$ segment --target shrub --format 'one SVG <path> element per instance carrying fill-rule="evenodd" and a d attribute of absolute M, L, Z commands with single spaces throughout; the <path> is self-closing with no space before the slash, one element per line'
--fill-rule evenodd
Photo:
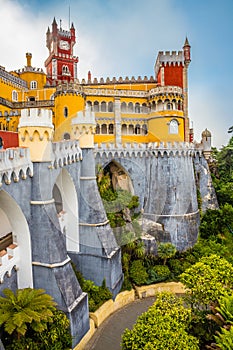
<path fill-rule="evenodd" d="M 149 277 L 147 281 L 147 284 L 149 284 L 163 281 L 167 280 L 170 276 L 171 274 L 168 266 L 160 265 L 156 265 L 149 269 L 148 273 Z"/>
<path fill-rule="evenodd" d="M 145 284 L 148 278 L 148 275 L 146 270 L 144 266 L 143 267 L 143 262 L 140 260 L 134 260 L 130 268 L 129 274 L 131 279 L 135 284 L 139 286 Z"/>

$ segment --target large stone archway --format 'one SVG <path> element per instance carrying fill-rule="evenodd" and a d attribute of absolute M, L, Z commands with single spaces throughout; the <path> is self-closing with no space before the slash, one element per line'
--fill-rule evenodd
<path fill-rule="evenodd" d="M 31 239 L 28 224 L 24 215 L 21 209 L 12 197 L 8 193 L 1 189 L 0 194 L 0 220 L 1 224 L 0 229 L 0 238 L 8 236 L 10 240 L 7 244 L 10 243 L 10 250 L 5 247 L 9 255 L 14 257 L 17 262 L 16 266 L 18 271 L 17 272 L 17 288 L 21 289 L 29 287 L 33 287 L 32 267 L 31 246 Z M 10 263 L 12 258 L 9 258 L 9 265 Z M 5 277 L 2 286 L 4 287 Z M 4 268 L 3 264 L 0 268 Z M 10 271 L 5 270 L 9 274 Z M 13 248 L 11 246 L 13 243 Z M 5 266 L 6 270 L 8 268 Z M 11 268 L 9 266 L 8 270 Z"/>
<path fill-rule="evenodd" d="M 78 202 L 76 190 L 72 179 L 70 175 L 67 170 L 63 168 L 60 173 L 53 188 L 53 197 L 55 200 L 55 204 L 62 233 L 66 236 L 66 247 L 68 252 L 79 252 L 79 230 L 78 207 Z"/>
<path fill-rule="evenodd" d="M 114 190 L 118 190 L 121 189 L 130 192 L 133 196 L 134 192 L 133 184 L 132 182 L 129 174 L 128 173 L 121 164 L 114 160 L 113 160 L 104 166 L 104 171 L 109 171 L 113 188 Z"/>

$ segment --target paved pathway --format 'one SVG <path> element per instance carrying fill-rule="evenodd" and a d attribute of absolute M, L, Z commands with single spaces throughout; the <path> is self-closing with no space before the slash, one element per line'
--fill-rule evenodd
<path fill-rule="evenodd" d="M 126 328 L 131 329 L 133 325 L 136 321 L 137 317 L 148 309 L 148 307 L 152 305 L 155 299 L 154 296 L 150 298 L 143 299 L 141 300 L 137 300 L 124 307 L 112 315 L 106 320 L 103 323 L 97 330 L 92 338 L 86 346 L 84 350 L 122 350 L 120 345 L 121 341 L 121 336 Z"/>

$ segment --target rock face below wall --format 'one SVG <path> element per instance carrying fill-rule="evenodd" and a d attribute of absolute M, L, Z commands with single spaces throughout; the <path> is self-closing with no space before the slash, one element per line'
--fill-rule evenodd
<path fill-rule="evenodd" d="M 219 208 L 215 191 L 213 185 L 209 168 L 208 163 L 204 157 L 195 156 L 194 160 L 194 164 L 196 175 L 196 180 L 200 193 L 202 201 L 201 206 L 203 212 L 204 212 L 208 209 L 217 209 Z"/>
<path fill-rule="evenodd" d="M 200 221 L 200 216 L 197 197 L 198 185 L 202 199 L 202 212 L 209 208 L 217 208 L 217 202 L 214 190 L 212 184 L 207 162 L 199 150 L 193 149 L 190 145 L 182 144 L 175 147 L 159 148 L 147 147 L 146 150 L 141 150 L 140 153 L 116 150 L 116 152 L 102 152 L 98 151 L 96 155 L 96 164 L 101 164 L 103 168 L 112 162 L 119 164 L 131 180 L 133 188 L 133 193 L 139 197 L 140 207 L 139 209 L 143 215 L 143 221 L 147 220 L 149 224 L 147 228 L 142 230 L 149 238 L 147 240 L 149 247 L 153 250 L 152 246 L 153 236 L 155 241 L 167 242 L 169 241 L 175 245 L 178 250 L 183 251 L 193 246 L 197 240 Z M 156 226 L 158 224 L 162 225 L 160 227 Z"/>

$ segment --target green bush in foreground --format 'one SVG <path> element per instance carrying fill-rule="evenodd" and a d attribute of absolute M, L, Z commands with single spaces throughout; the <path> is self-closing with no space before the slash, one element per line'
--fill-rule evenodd
<path fill-rule="evenodd" d="M 121 345 L 123 350 L 139 350 L 143 349 L 152 350 L 199 350 L 198 341 L 195 337 L 188 334 L 188 328 L 191 321 L 191 310 L 183 306 L 182 299 L 179 299 L 171 293 L 164 292 L 158 294 L 155 303 L 144 313 L 138 317 L 137 321 L 132 330 L 126 329 L 122 337 L 122 341 Z"/>

